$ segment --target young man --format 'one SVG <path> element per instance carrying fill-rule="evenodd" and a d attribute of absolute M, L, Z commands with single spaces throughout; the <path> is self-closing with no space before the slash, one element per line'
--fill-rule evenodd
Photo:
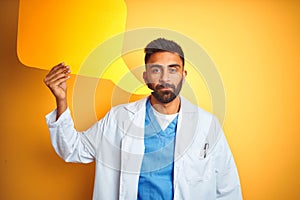
<path fill-rule="evenodd" d="M 57 108 L 46 117 L 50 132 L 53 146 L 56 151 L 65 161 L 87 163 L 96 161 L 96 167 L 93 199 L 152 199 L 156 200 L 165 199 L 205 199 L 240 200 L 242 196 L 238 174 L 233 158 L 219 123 L 215 117 L 189 102 L 179 95 L 181 88 L 187 73 L 184 67 L 184 55 L 180 46 L 172 41 L 160 38 L 149 43 L 145 49 L 145 59 L 146 71 L 142 74 L 146 84 L 153 91 L 149 97 L 132 103 L 116 106 L 109 111 L 106 116 L 86 131 L 80 133 L 75 130 L 67 104 L 66 93 L 67 89 L 66 82 L 69 77 L 70 71 L 69 67 L 62 64 L 55 66 L 47 75 L 44 81 L 56 98 Z"/>

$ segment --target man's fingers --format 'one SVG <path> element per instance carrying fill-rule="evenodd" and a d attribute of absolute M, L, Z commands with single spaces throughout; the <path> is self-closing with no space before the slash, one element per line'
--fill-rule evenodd
<path fill-rule="evenodd" d="M 60 63 L 53 67 L 50 71 L 55 71 L 60 68 L 63 67 L 65 67 L 65 63 L 63 62 L 61 63 Z"/>
<path fill-rule="evenodd" d="M 63 63 L 65 62 L 61 63 L 55 66 L 49 71 L 48 75 L 54 74 L 61 70 L 66 68 L 70 66 L 67 66 Z"/>
<path fill-rule="evenodd" d="M 64 82 L 70 78 L 70 76 L 66 76 L 62 77 L 58 79 L 57 79 L 54 81 L 48 83 L 48 87 L 52 89 L 54 89 L 60 85 L 60 84 Z"/>
<path fill-rule="evenodd" d="M 60 66 L 55 67 L 52 69 L 51 70 L 49 73 L 49 75 L 60 73 L 69 69 L 71 68 L 68 66 L 62 65 L 58 65 Z"/>
<path fill-rule="evenodd" d="M 58 74 L 57 74 L 51 78 L 46 79 L 43 81 L 47 84 L 45 85 L 49 85 L 52 84 L 52 83 L 57 81 L 58 80 L 62 78 L 66 78 L 70 77 L 69 74 L 70 73 L 60 73 Z"/>
<path fill-rule="evenodd" d="M 60 69 L 55 72 L 57 73 L 50 74 L 49 73 L 46 77 L 47 80 L 56 79 L 56 77 L 60 77 L 65 75 L 69 75 L 71 72 L 69 68 L 70 67 L 65 67 L 67 68 L 60 68 Z"/>
<path fill-rule="evenodd" d="M 59 67 L 54 70 L 53 68 L 48 74 L 47 74 L 44 80 L 44 82 L 46 82 L 53 79 L 57 79 L 57 77 L 61 77 L 63 75 L 69 75 L 71 73 L 70 68 L 69 66 L 57 66 Z"/>

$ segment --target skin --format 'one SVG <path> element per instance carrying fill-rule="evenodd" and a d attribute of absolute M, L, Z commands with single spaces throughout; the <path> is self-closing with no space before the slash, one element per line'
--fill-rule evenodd
<path fill-rule="evenodd" d="M 163 103 L 156 98 L 152 93 L 150 99 L 151 105 L 159 112 L 165 114 L 174 114 L 178 112 L 180 108 L 180 99 L 178 95 L 181 88 L 180 86 L 186 77 L 187 73 L 184 69 L 182 62 L 179 55 L 175 53 L 167 52 L 157 52 L 150 56 L 149 60 L 146 64 L 146 70 L 143 74 L 144 79 L 149 88 L 155 91 L 160 95 L 165 96 L 166 98 L 175 92 L 174 88 L 178 89 L 177 93 L 175 97 L 172 101 L 167 103 Z M 56 120 L 60 117 L 62 113 L 66 110 L 68 106 L 67 101 L 67 86 L 66 81 L 70 78 L 71 68 L 63 63 L 60 63 L 52 68 L 49 72 L 44 79 L 44 82 L 53 94 L 56 100 L 57 110 Z"/>
<path fill-rule="evenodd" d="M 153 93 L 151 94 L 150 99 L 151 105 L 159 112 L 165 114 L 174 114 L 178 112 L 180 108 L 180 99 L 178 95 L 182 86 L 179 86 L 183 83 L 185 78 L 187 74 L 186 70 L 185 70 L 181 59 L 179 55 L 175 53 L 167 52 L 158 52 L 153 54 L 152 54 L 146 64 L 146 71 L 142 74 L 145 82 L 151 90 L 156 90 L 157 87 L 157 93 L 163 96 L 165 95 L 167 97 L 174 93 L 174 88 L 178 88 L 176 96 L 171 102 L 165 103 L 162 102 L 153 95 Z M 174 86 L 170 87 L 167 86 Z"/>
<path fill-rule="evenodd" d="M 56 119 L 58 119 L 61 114 L 66 110 L 68 106 L 67 103 L 67 86 L 66 82 L 70 77 L 70 67 L 65 65 L 64 63 L 60 63 L 52 68 L 49 72 L 44 79 L 44 82 L 51 91 L 56 99 L 57 111 Z"/>

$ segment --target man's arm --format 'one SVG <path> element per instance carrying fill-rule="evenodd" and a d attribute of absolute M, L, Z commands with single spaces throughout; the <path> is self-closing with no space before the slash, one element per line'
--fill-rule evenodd
<path fill-rule="evenodd" d="M 51 91 L 53 94 L 56 100 L 57 109 L 56 116 L 56 121 L 62 113 L 66 110 L 68 106 L 67 103 L 67 86 L 66 82 L 70 77 L 70 67 L 65 65 L 64 63 L 60 63 L 52 68 L 49 73 L 48 73 L 44 79 L 44 82 Z"/>
<path fill-rule="evenodd" d="M 221 126 L 216 118 L 214 120 L 215 127 L 215 131 L 217 131 L 219 136 L 216 146 L 216 160 L 217 182 L 217 186 L 216 190 L 217 194 L 217 199 L 220 200 L 242 200 L 242 194 L 239 177 L 235 162 L 229 146 L 226 139 L 223 131 L 222 130 Z"/>
<path fill-rule="evenodd" d="M 94 139 L 98 130 L 96 124 L 91 128 L 83 134 L 78 132 L 74 127 L 74 124 L 71 115 L 70 111 L 67 104 L 67 86 L 66 82 L 70 77 L 70 68 L 63 63 L 60 63 L 52 68 L 49 72 L 44 79 L 44 82 L 51 91 L 56 99 L 57 109 L 47 115 L 46 118 L 47 124 L 50 132 L 51 140 L 53 146 L 58 155 L 62 158 L 67 162 L 75 162 L 88 163 L 93 161 L 95 153 L 94 151 L 95 147 Z"/>

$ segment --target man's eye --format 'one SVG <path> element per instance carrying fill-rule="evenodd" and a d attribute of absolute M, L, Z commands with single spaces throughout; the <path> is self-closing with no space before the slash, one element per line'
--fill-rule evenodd
<path fill-rule="evenodd" d="M 169 73 L 176 73 L 177 72 L 177 68 L 173 67 L 171 68 L 169 68 Z"/>
<path fill-rule="evenodd" d="M 160 73 L 160 69 L 158 68 L 152 68 L 151 71 L 153 73 Z"/>

